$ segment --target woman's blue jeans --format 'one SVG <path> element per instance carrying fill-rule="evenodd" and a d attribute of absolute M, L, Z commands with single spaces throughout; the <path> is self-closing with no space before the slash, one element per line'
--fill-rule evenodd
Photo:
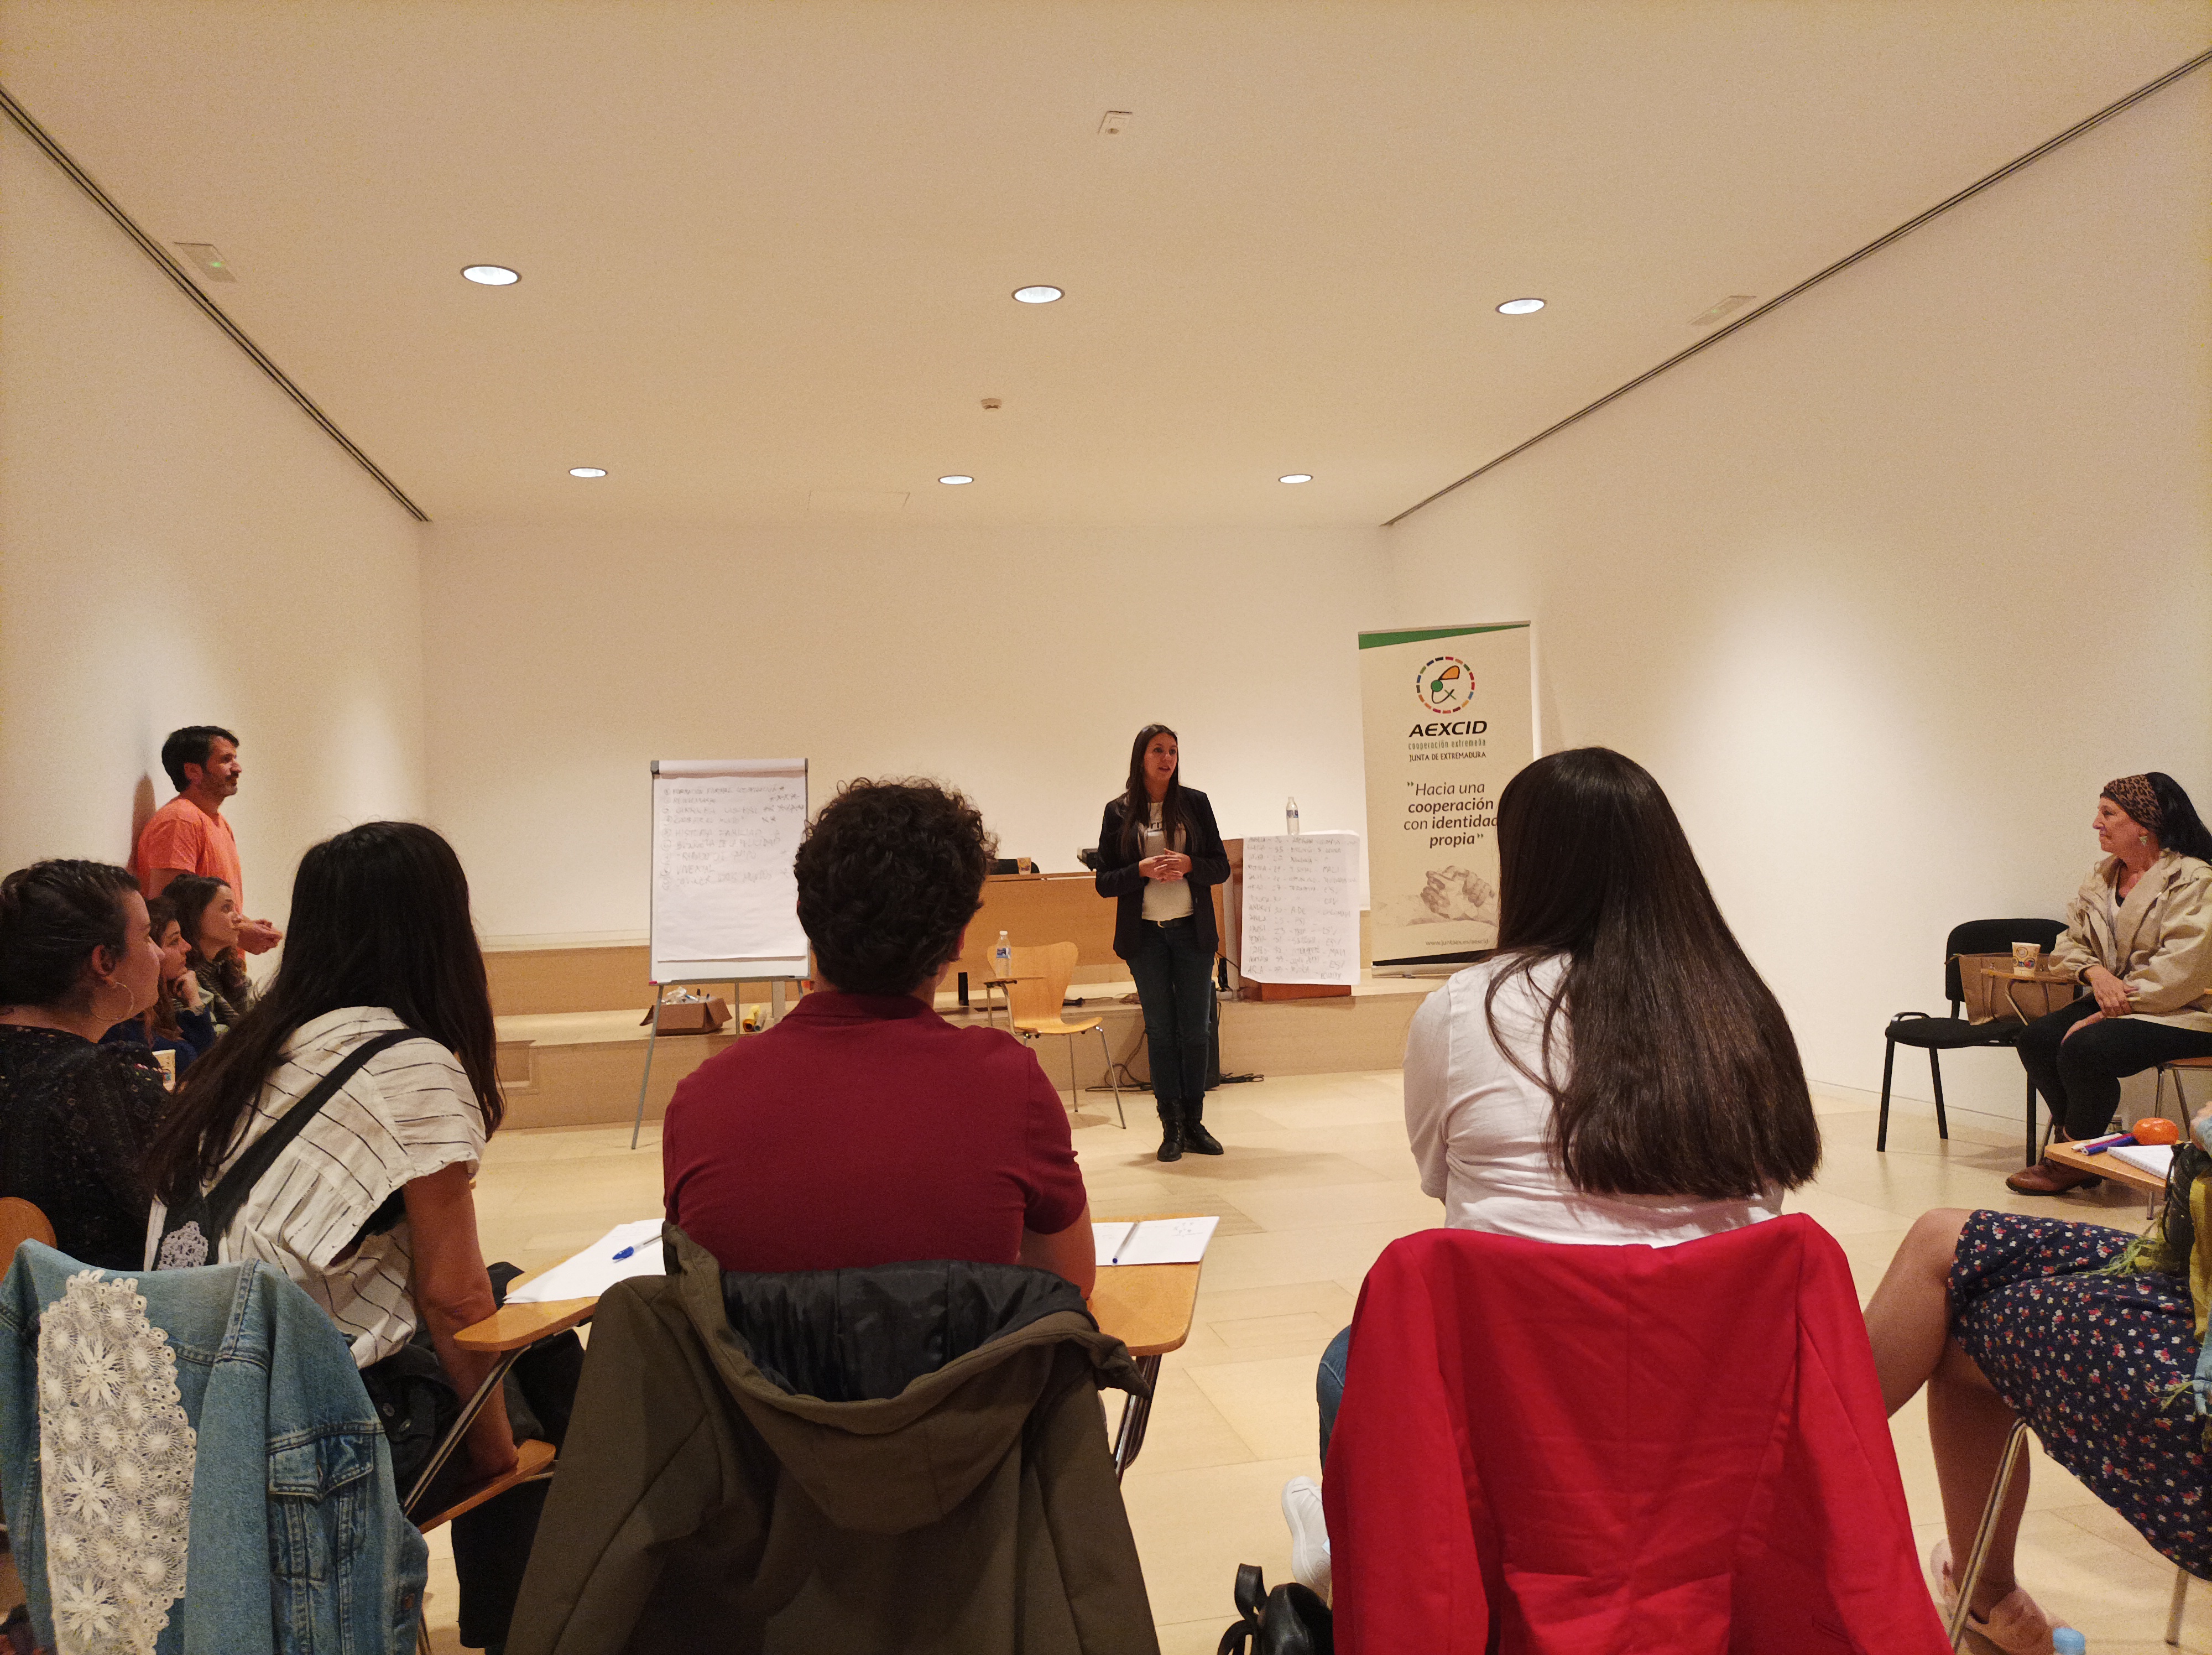
<path fill-rule="evenodd" d="M 1343 1396 L 1352 1330 L 1348 1326 L 1332 1339 L 1321 1360 L 1316 1378 L 1316 1394 L 1320 1423 L 1320 1453 L 1324 1467 L 1335 1419 Z"/>
<path fill-rule="evenodd" d="M 1127 959 L 1145 1016 L 1153 1093 L 1161 1109 L 1188 1108 L 1194 1119 L 1202 1109 L 1207 1078 L 1208 1045 L 1214 1002 L 1212 953 L 1200 946 L 1194 917 L 1159 925 L 1142 921 L 1138 945 Z"/>

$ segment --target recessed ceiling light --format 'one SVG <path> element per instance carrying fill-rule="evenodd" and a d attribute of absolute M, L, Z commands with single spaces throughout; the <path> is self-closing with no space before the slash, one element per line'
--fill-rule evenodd
<path fill-rule="evenodd" d="M 573 477 L 580 478 L 598 478 L 605 477 L 609 473 L 603 468 L 590 466 L 570 467 L 568 474 Z"/>
<path fill-rule="evenodd" d="M 491 265 L 472 265 L 463 269 L 461 273 L 466 280 L 480 284 L 495 286 L 512 285 L 520 279 L 519 273 L 509 268 Z"/>
<path fill-rule="evenodd" d="M 1497 306 L 1498 313 L 1508 315 L 1519 315 L 1533 313 L 1544 308 L 1546 301 L 1541 298 L 1528 297 L 1508 301 Z"/>
<path fill-rule="evenodd" d="M 1312 475 L 1305 473 L 1291 473 L 1283 475 L 1279 478 L 1279 482 L 1286 484 L 1297 484 L 1308 483 L 1313 480 Z"/>
<path fill-rule="evenodd" d="M 1016 301 L 1028 304 L 1044 304 L 1057 301 L 1063 297 L 1063 289 L 1045 283 L 1022 287 L 1015 290 L 1012 295 Z"/>
<path fill-rule="evenodd" d="M 962 474 L 951 474 L 940 477 L 938 480 L 943 485 L 963 485 L 971 484 L 975 480 L 972 476 Z"/>

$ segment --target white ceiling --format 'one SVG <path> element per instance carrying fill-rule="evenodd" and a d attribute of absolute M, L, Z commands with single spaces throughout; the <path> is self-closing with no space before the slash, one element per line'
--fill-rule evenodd
<path fill-rule="evenodd" d="M 816 490 L 906 492 L 904 519 L 942 523 L 1372 525 L 1694 340 L 1690 319 L 1727 294 L 1770 296 L 2212 43 L 2204 0 L 1480 0 L 1469 3 L 1098 0 L 0 0 L 0 81 L 158 240 L 216 243 L 240 279 L 207 290 L 435 519 L 799 520 Z M 519 268 L 520 285 L 489 290 L 457 276 L 477 260 Z M 1009 290 L 1030 281 L 1065 287 L 1058 305 L 1017 306 Z M 1550 307 L 1517 320 L 1492 307 L 1527 294 Z M 1124 137 L 1097 134 L 1107 109 L 1135 112 Z"/>

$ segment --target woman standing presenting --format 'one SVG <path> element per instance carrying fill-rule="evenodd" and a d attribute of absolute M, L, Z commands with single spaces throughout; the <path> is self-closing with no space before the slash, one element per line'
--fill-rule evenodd
<path fill-rule="evenodd" d="M 1210 890 L 1228 878 L 1227 858 L 1206 794 L 1182 786 L 1176 733 L 1162 724 L 1141 728 L 1133 745 L 1126 790 L 1105 806 L 1098 844 L 1097 892 L 1118 899 L 1114 950 L 1130 967 L 1146 1020 L 1153 1090 L 1163 1129 L 1158 1160 L 1176 1161 L 1185 1151 L 1219 1154 L 1223 1147 L 1202 1124 L 1213 1000 L 1213 960 L 1219 943 Z"/>

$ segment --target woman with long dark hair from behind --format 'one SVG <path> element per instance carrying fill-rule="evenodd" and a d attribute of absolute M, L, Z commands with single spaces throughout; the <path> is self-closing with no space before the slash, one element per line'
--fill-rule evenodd
<path fill-rule="evenodd" d="M 313 846 L 299 864 L 283 963 L 259 1001 L 191 1071 L 148 1158 L 156 1202 L 147 1250 L 149 1269 L 258 1259 L 283 1270 L 331 1315 L 374 1397 L 415 1394 L 406 1384 L 431 1364 L 457 1394 L 452 1411 L 481 1384 L 493 1360 L 460 1349 L 453 1336 L 496 1308 L 479 1244 L 470 1181 L 503 1113 L 491 1006 L 463 870 L 446 840 L 419 824 L 379 821 Z M 464 1645 L 501 1644 L 544 1490 L 539 1486 L 514 1490 L 454 1523 Z M 277 1154 L 215 1236 L 176 1220 L 330 1074 L 387 1036 Z M 471 1426 L 453 1476 L 490 1476 L 513 1466 L 516 1450 L 503 1397 L 495 1393 Z M 428 1455 L 395 1440 L 394 1471 L 404 1495 Z"/>
<path fill-rule="evenodd" d="M 1129 965 L 1144 1014 L 1152 1086 L 1164 1135 L 1157 1159 L 1174 1162 L 1186 1151 L 1219 1155 L 1223 1147 L 1202 1123 L 1214 1005 L 1213 960 L 1219 944 L 1211 891 L 1229 877 L 1226 855 L 1206 795 L 1182 785 L 1176 733 L 1163 724 L 1149 724 L 1134 737 L 1124 791 L 1105 806 L 1097 849 L 1097 891 L 1118 901 L 1113 950 Z"/>
<path fill-rule="evenodd" d="M 149 1053 L 96 1044 L 112 1024 L 144 1010 L 156 994 L 161 960 L 136 880 L 120 867 L 88 861 L 53 860 L 34 864 L 0 879 L 0 1194 L 37 1205 L 53 1226 L 59 1250 L 88 1265 L 128 1271 L 139 1264 L 149 1202 L 139 1162 L 168 1098 Z"/>
<path fill-rule="evenodd" d="M 1426 1194 L 1444 1202 L 1446 1225 L 1565 1244 L 1677 1244 L 1777 1216 L 1784 1193 L 1811 1181 L 1821 1159 L 1820 1137 L 1797 1050 L 1784 1014 L 1727 926 L 1664 792 L 1644 768 L 1610 749 L 1589 747 L 1542 757 L 1517 774 L 1499 796 L 1499 948 L 1431 994 L 1413 1020 L 1404 1068 L 1407 1130 Z M 1328 1549 L 1317 1486 L 1298 1477 L 1283 1493 L 1298 1578 L 1318 1589 L 1327 1583 Z M 1328 1348 L 1317 1384 L 1324 1460 L 1350 1347 L 1348 1328 Z"/>

